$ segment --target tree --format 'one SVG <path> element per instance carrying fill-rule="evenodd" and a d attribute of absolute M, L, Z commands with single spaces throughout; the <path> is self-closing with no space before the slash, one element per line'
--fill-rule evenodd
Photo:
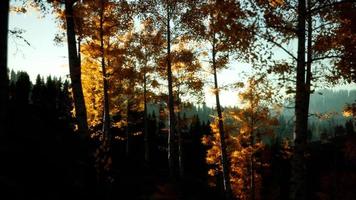
<path fill-rule="evenodd" d="M 327 68 L 326 63 L 331 64 L 340 58 L 341 53 L 338 49 L 337 41 L 341 38 L 345 38 L 346 34 L 336 34 L 341 21 L 335 16 L 335 6 L 343 4 L 348 1 L 340 1 L 284 0 L 278 0 L 274 1 L 258 1 L 252 7 L 259 11 L 257 15 L 258 23 L 260 28 L 258 35 L 273 46 L 266 48 L 275 50 L 276 48 L 285 53 L 291 58 L 291 60 L 281 59 L 278 61 L 273 61 L 274 53 L 270 51 L 262 64 L 264 67 L 270 65 L 268 73 L 275 72 L 280 75 L 280 79 L 285 83 L 286 80 L 290 81 L 286 88 L 287 92 L 295 94 L 294 98 L 295 114 L 295 141 L 294 152 L 292 162 L 292 175 L 291 179 L 292 185 L 290 195 L 292 199 L 306 199 L 306 167 L 304 157 L 306 151 L 310 95 L 316 86 L 318 77 L 329 77 L 328 71 L 334 71 Z M 286 46 L 291 44 L 297 47 L 297 52 L 290 51 Z M 290 78 L 289 74 L 294 74 L 295 78 Z M 338 36 L 338 40 L 335 40 L 334 34 Z M 318 72 L 316 66 L 320 66 Z M 333 41 L 328 39 L 333 37 Z"/>
<path fill-rule="evenodd" d="M 305 39 L 306 8 L 305 0 L 299 0 L 297 9 L 298 17 L 297 29 L 298 47 L 297 63 L 296 72 L 296 84 L 295 107 L 295 114 L 296 118 L 295 135 L 296 135 L 295 140 L 294 153 L 292 159 L 292 184 L 291 195 L 290 193 L 292 199 L 306 199 L 306 183 L 305 164 L 304 157 L 307 139 L 308 121 L 308 106 L 306 101 L 307 95 L 305 79 L 305 66 L 306 68 L 305 55 L 306 51 L 305 46 L 306 37 Z"/>
<path fill-rule="evenodd" d="M 198 59 L 198 54 L 192 49 L 195 47 L 188 47 L 189 40 L 185 42 L 183 38 L 178 42 L 178 47 L 172 53 L 172 67 L 173 83 L 174 95 L 176 100 L 175 104 L 177 116 L 177 121 L 178 157 L 179 173 L 180 177 L 184 177 L 184 168 L 183 147 L 183 143 L 182 128 L 184 123 L 186 123 L 182 119 L 181 112 L 184 108 L 184 98 L 189 98 L 189 102 L 193 102 L 193 98 L 197 98 L 199 103 L 199 99 L 203 96 L 202 92 L 203 88 L 203 77 L 201 73 L 201 64 Z"/>
<path fill-rule="evenodd" d="M 351 135 L 355 133 L 352 120 L 347 120 L 349 121 L 346 121 L 345 125 L 346 133 L 347 135 Z"/>
<path fill-rule="evenodd" d="M 109 144 L 110 142 L 110 130 L 111 126 L 110 117 L 109 100 L 108 91 L 108 79 L 106 69 L 105 53 L 104 40 L 104 26 L 103 28 L 104 23 L 104 19 L 105 5 L 106 1 L 104 0 L 100 0 L 100 9 L 99 14 L 100 12 L 99 22 L 100 26 L 99 31 L 100 44 L 101 64 L 102 75 L 103 83 L 103 91 L 104 95 L 103 99 L 104 103 L 103 118 L 103 129 L 102 129 L 104 136 L 104 140 L 107 140 Z"/>
<path fill-rule="evenodd" d="M 26 72 L 18 72 L 17 75 L 17 79 L 15 84 L 14 99 L 15 103 L 20 106 L 24 106 L 28 104 L 29 102 L 29 97 L 31 88 L 31 84 L 29 76 Z"/>
<path fill-rule="evenodd" d="M 32 89 L 31 98 L 32 102 L 35 106 L 39 106 L 43 105 L 43 101 L 44 91 L 45 84 L 43 78 L 39 75 L 37 75 L 35 83 Z"/>
<path fill-rule="evenodd" d="M 343 21 L 339 18 L 330 18 L 330 16 L 335 16 L 333 9 L 338 4 L 343 1 L 332 1 L 327 3 L 309 0 L 298 1 L 298 8 L 297 12 L 298 20 L 296 31 L 298 42 L 298 47 L 296 75 L 295 115 L 296 117 L 295 132 L 296 136 L 295 140 L 294 153 L 292 159 L 292 178 L 291 199 L 306 199 L 306 187 L 305 156 L 307 137 L 310 95 L 312 92 L 312 81 L 316 82 L 315 74 L 312 71 L 312 65 L 316 65 L 319 61 L 327 62 L 331 59 L 330 63 L 337 61 L 343 53 L 330 39 L 330 35 L 337 35 L 339 40 L 344 40 L 350 36 L 345 36 L 345 30 L 336 29 L 340 23 L 343 24 Z M 314 22 L 315 19 L 321 21 L 320 25 Z M 306 45 L 308 49 L 304 49 Z M 305 59 L 305 53 L 307 56 Z"/>
<path fill-rule="evenodd" d="M 9 10 L 9 0 L 5 0 L 0 2 L 0 22 L 1 26 L 0 31 L 0 47 L 1 51 L 0 60 L 0 128 L 3 129 L 5 125 L 5 121 L 7 114 L 8 100 L 9 96 L 8 91 L 9 82 L 8 79 L 7 58 L 7 52 L 8 44 L 7 46 L 8 36 L 8 32 Z"/>
<path fill-rule="evenodd" d="M 243 105 L 241 109 L 237 109 L 232 115 L 236 120 L 240 122 L 240 135 L 238 136 L 240 143 L 247 142 L 247 146 L 252 147 L 252 151 L 247 160 L 248 160 L 249 176 L 250 190 L 249 199 L 259 199 L 258 196 L 260 192 L 261 177 L 256 172 L 256 167 L 261 167 L 260 161 L 258 161 L 258 156 L 256 156 L 260 149 L 263 145 L 262 138 L 272 138 L 274 135 L 274 129 L 278 124 L 277 115 L 279 115 L 278 111 L 273 115 L 271 114 L 270 109 L 272 107 L 278 106 L 278 96 L 273 92 L 275 90 L 264 76 L 257 78 L 250 78 L 247 82 L 248 84 L 243 92 L 240 92 L 239 96 Z M 255 180 L 257 177 L 259 180 Z"/>
<path fill-rule="evenodd" d="M 144 109 L 143 118 L 144 125 L 143 129 L 145 150 L 145 161 L 149 163 L 150 157 L 149 141 L 148 130 L 148 111 L 147 105 L 149 101 L 153 98 L 152 92 L 150 92 L 150 87 L 155 88 L 159 87 L 157 79 L 153 78 L 155 69 L 156 69 L 157 59 L 162 53 L 163 38 L 162 31 L 157 30 L 154 25 L 152 18 L 146 18 L 148 19 L 141 21 L 142 29 L 135 34 L 136 45 L 134 48 L 135 56 L 137 60 L 139 66 L 138 73 L 138 78 L 139 84 L 143 84 L 143 105 Z"/>
<path fill-rule="evenodd" d="M 333 66 L 330 70 L 330 72 L 327 76 L 327 81 L 336 84 L 341 80 L 350 83 L 355 82 L 356 78 L 355 60 L 354 55 L 356 49 L 352 47 L 356 45 L 355 15 L 356 1 L 352 0 L 335 1 L 337 0 L 326 3 L 320 3 L 315 6 L 310 6 L 310 11 L 312 16 L 318 15 L 322 22 L 321 24 L 314 22 L 317 26 L 311 26 L 311 35 L 313 35 L 313 43 L 312 48 L 314 49 L 312 61 L 314 63 L 322 60 L 324 62 L 326 61 Z M 307 1 L 312 5 L 317 3 L 311 0 Z"/>
<path fill-rule="evenodd" d="M 130 6 L 126 1 L 115 2 L 109 1 L 104 1 L 104 10 L 102 19 L 101 20 L 101 10 L 96 9 L 101 5 L 101 1 L 89 1 L 84 5 L 86 16 L 83 20 L 85 27 L 82 37 L 81 53 L 83 58 L 83 84 L 88 111 L 89 124 L 92 129 L 104 123 L 104 116 L 105 104 L 109 104 L 107 119 L 108 118 L 110 124 L 110 116 L 121 114 L 124 109 L 122 105 L 125 100 L 123 92 L 124 83 L 128 76 L 124 68 L 131 60 L 129 56 L 132 33 L 132 22 Z M 107 91 L 104 93 L 104 82 L 106 79 Z M 111 125 L 117 126 L 119 122 L 114 121 Z M 106 101 L 104 100 L 105 94 L 109 94 Z M 105 68 L 105 77 L 103 73 L 103 65 Z M 102 27 L 99 26 L 102 22 Z"/>
<path fill-rule="evenodd" d="M 174 142 L 176 134 L 176 120 L 174 112 L 174 102 L 172 77 L 171 58 L 171 23 L 170 25 L 173 12 L 173 7 L 170 3 L 166 3 L 166 29 L 167 53 L 166 58 L 167 70 L 168 92 L 168 101 L 169 119 L 168 148 L 168 152 L 169 168 L 171 176 L 172 176 L 174 169 L 174 155 L 173 157 L 175 147 L 174 146 Z"/>
<path fill-rule="evenodd" d="M 202 68 L 201 64 L 199 60 L 199 53 L 195 49 L 197 45 L 195 43 L 192 39 L 186 35 L 184 35 L 179 37 L 173 42 L 174 46 L 173 50 L 171 52 L 171 59 L 173 92 L 174 104 L 174 110 L 176 118 L 176 138 L 177 143 L 175 143 L 178 161 L 178 167 L 179 175 L 181 178 L 184 176 L 183 155 L 183 139 L 182 135 L 181 126 L 184 122 L 182 120 L 181 112 L 186 102 L 187 104 L 195 102 L 200 102 L 202 98 L 203 94 L 202 88 L 204 84 L 203 80 L 204 76 L 201 72 Z M 166 56 L 162 56 L 158 58 L 158 64 L 157 71 L 158 75 L 164 79 L 166 76 Z"/>
<path fill-rule="evenodd" d="M 144 1 L 140 0 L 137 2 L 139 9 L 142 13 L 142 17 L 145 18 L 149 17 L 153 19 L 157 28 L 164 31 L 166 38 L 166 75 L 168 86 L 168 97 L 167 101 L 168 103 L 169 121 L 168 144 L 168 149 L 167 149 L 169 172 L 171 177 L 174 177 L 175 166 L 174 164 L 176 156 L 176 147 L 175 143 L 176 131 L 176 117 L 174 111 L 174 100 L 173 87 L 172 64 L 172 57 L 171 53 L 172 47 L 176 38 L 174 37 L 176 33 L 181 34 L 177 31 L 175 31 L 172 29 L 178 30 L 171 27 L 179 27 L 180 19 L 181 14 L 187 10 L 183 7 L 186 5 L 186 2 L 181 0 L 171 1 L 162 0 L 156 1 Z"/>
<path fill-rule="evenodd" d="M 125 82 L 127 82 L 123 84 L 123 93 L 126 98 L 126 106 L 125 113 L 126 123 L 125 121 L 126 126 L 125 130 L 126 142 L 126 156 L 129 156 L 130 141 L 130 137 L 132 132 L 131 130 L 134 124 L 134 122 L 132 118 L 132 115 L 134 110 L 138 111 L 137 107 L 135 110 L 135 103 L 137 106 L 137 102 L 134 101 L 139 99 L 135 97 L 136 89 L 136 84 L 139 77 L 138 78 L 138 73 L 135 68 L 135 66 L 132 62 L 128 62 L 126 66 L 122 69 L 125 75 Z"/>
<path fill-rule="evenodd" d="M 221 149 L 221 157 L 223 169 L 223 184 L 227 200 L 231 197 L 231 189 L 229 177 L 229 162 L 227 158 L 225 137 L 229 137 L 225 135 L 223 117 L 220 101 L 218 80 L 217 75 L 217 70 L 225 67 L 229 60 L 229 52 L 246 52 L 252 40 L 252 32 L 253 26 L 247 23 L 247 19 L 250 14 L 243 9 L 239 2 L 233 1 L 210 1 L 207 3 L 204 1 L 195 2 L 190 4 L 190 12 L 188 12 L 183 19 L 187 28 L 192 30 L 195 36 L 201 41 L 208 42 L 211 47 L 209 50 L 211 55 L 210 61 L 212 72 L 214 79 L 214 84 L 213 88 L 216 99 L 216 106 Z M 240 55 L 236 57 L 242 58 L 244 56 Z"/>
<path fill-rule="evenodd" d="M 262 141 L 262 137 L 269 137 L 273 136 L 274 128 L 278 124 L 277 115 L 271 115 L 270 108 L 275 101 L 274 96 L 273 89 L 263 76 L 255 79 L 253 78 L 249 79 L 243 91 L 239 93 L 242 105 L 241 108 L 233 108 L 224 113 L 225 125 L 225 129 L 228 136 L 227 141 L 227 154 L 231 170 L 229 179 L 231 183 L 233 195 L 236 199 L 261 199 L 260 195 L 262 180 L 261 176 L 256 169 L 263 167 L 267 163 L 262 163 L 257 154 L 263 149 L 264 145 Z M 222 168 L 222 161 L 218 158 L 221 154 L 218 121 L 217 117 L 211 125 L 213 136 L 207 136 L 202 140 L 205 144 L 210 145 L 206 158 L 207 163 L 213 165 L 213 168 L 209 170 L 209 174 L 215 176 Z"/>
<path fill-rule="evenodd" d="M 77 7 L 82 3 L 77 0 L 53 0 L 48 2 L 52 4 L 53 9 L 57 16 L 60 20 L 61 26 L 66 32 L 67 40 L 69 69 L 71 82 L 71 87 L 73 95 L 74 106 L 77 125 L 78 130 L 81 134 L 82 139 L 85 141 L 89 139 L 88 125 L 87 118 L 87 114 L 83 92 L 81 76 L 81 63 L 79 55 L 78 56 L 76 33 L 78 33 L 78 23 L 76 23 L 76 17 L 79 13 Z M 46 7 L 44 2 L 40 0 L 34 0 L 35 5 L 45 11 Z M 61 38 L 56 37 L 57 40 L 61 41 Z M 64 5 L 64 11 L 63 8 L 63 3 Z"/>
<path fill-rule="evenodd" d="M 77 42 L 76 35 L 80 26 L 79 25 L 75 18 L 78 16 L 78 11 L 77 7 L 80 7 L 81 1 L 75 0 L 51 0 L 47 1 L 52 7 L 54 12 L 60 20 L 58 21 L 61 23 L 61 27 L 66 30 L 67 42 L 68 46 L 68 56 L 69 68 L 71 83 L 71 89 L 73 94 L 73 98 L 75 111 L 76 124 L 79 132 L 83 140 L 87 141 L 89 138 L 87 115 L 84 98 L 81 77 L 81 64 L 80 57 L 77 50 Z M 48 8 L 46 2 L 42 0 L 34 0 L 29 2 L 24 0 L 24 5 L 28 5 L 37 7 L 44 12 L 46 12 Z M 62 42 L 62 37 L 59 33 L 54 40 L 57 42 Z M 64 5 L 64 11 L 63 8 L 63 3 Z"/>
<path fill-rule="evenodd" d="M 88 132 L 87 115 L 84 98 L 83 93 L 81 77 L 81 67 L 76 44 L 75 27 L 74 14 L 73 7 L 76 2 L 75 0 L 65 0 L 65 14 L 66 28 L 68 48 L 69 65 L 71 82 L 74 104 L 76 118 L 78 121 L 78 129 L 84 139 L 88 137 Z"/>
<path fill-rule="evenodd" d="M 88 111 L 88 119 L 91 132 L 91 136 L 98 146 L 95 153 L 96 162 L 95 164 L 100 182 L 105 185 L 109 183 L 112 179 L 111 174 L 112 160 L 111 141 L 114 138 L 111 131 L 111 126 L 122 128 L 124 125 L 122 117 L 127 110 L 124 103 L 127 97 L 124 93 L 125 82 L 130 75 L 126 73 L 124 66 L 131 61 L 128 57 L 130 50 L 129 46 L 131 39 L 131 31 L 133 27 L 130 4 L 126 1 L 114 1 L 98 0 L 96 1 L 87 1 L 83 3 L 81 8 L 83 18 L 81 19 L 83 32 L 81 33 L 82 41 L 81 50 L 83 70 L 83 85 Z"/>

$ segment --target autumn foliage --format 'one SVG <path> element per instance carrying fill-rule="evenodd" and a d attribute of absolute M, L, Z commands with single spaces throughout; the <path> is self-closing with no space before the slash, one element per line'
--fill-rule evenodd
<path fill-rule="evenodd" d="M 270 112 L 268 107 L 269 103 L 272 99 L 272 90 L 263 83 L 263 78 L 258 80 L 250 79 L 243 92 L 239 93 L 242 104 L 241 108 L 233 109 L 225 112 L 224 118 L 225 124 L 225 130 L 227 133 L 227 150 L 230 163 L 230 180 L 234 196 L 239 199 L 251 199 L 253 195 L 255 199 L 261 199 L 260 193 L 261 191 L 261 177 L 257 169 L 267 167 L 269 163 L 262 163 L 258 155 L 264 147 L 263 137 L 273 137 L 273 127 L 278 126 L 277 119 Z M 220 142 L 219 131 L 216 118 L 211 124 L 211 129 L 214 135 L 203 137 L 202 143 L 211 147 L 207 152 L 206 162 L 213 167 L 209 170 L 209 175 L 216 176 L 222 170 L 220 157 L 221 153 L 220 148 Z M 262 93 L 261 87 L 265 87 Z"/>
<path fill-rule="evenodd" d="M 289 199 L 303 200 L 312 195 L 327 199 L 325 190 L 333 189 L 331 196 L 335 198 L 342 193 L 335 192 L 336 174 L 341 174 L 341 184 L 350 172 L 340 173 L 338 167 L 353 167 L 356 154 L 354 131 L 356 115 L 356 104 L 349 102 L 341 112 L 332 111 L 310 113 L 311 96 L 317 89 L 342 83 L 356 83 L 356 47 L 355 1 L 319 0 L 153 0 L 48 0 L 18 1 L 14 7 L 4 0 L 2 6 L 0 43 L 2 49 L 7 49 L 8 32 L 28 44 L 21 29 L 8 30 L 8 12 L 25 13 L 31 8 L 54 14 L 60 29 L 54 40 L 57 45 L 67 41 L 70 84 L 66 82 L 63 87 L 71 102 L 64 106 L 57 102 L 51 102 L 63 106 L 61 114 L 71 111 L 72 117 L 67 116 L 70 125 L 80 137 L 80 150 L 83 166 L 93 167 L 100 187 L 108 189 L 120 181 L 120 175 L 124 174 L 122 159 L 129 163 L 139 157 L 137 165 L 151 172 L 154 161 L 160 160 L 157 168 L 168 175 L 173 184 L 184 182 L 195 175 L 189 174 L 189 157 L 194 148 L 199 149 L 210 169 L 202 173 L 210 176 L 209 183 L 221 189 L 220 194 L 227 199 L 263 199 L 263 184 L 282 184 L 262 172 L 287 175 Z M 32 89 L 28 75 L 19 79 L 26 83 L 9 83 L 7 76 L 7 51 L 1 54 L 0 124 L 7 128 L 8 107 L 19 105 L 35 109 L 41 108 L 42 100 L 40 85 L 45 83 L 39 77 Z M 312 156 L 319 154 L 319 145 L 333 156 L 331 167 L 320 173 L 320 191 L 312 193 L 308 186 L 307 173 L 317 171 L 308 165 L 313 162 Z M 210 128 L 212 134 L 207 130 L 191 131 L 194 122 L 200 127 L 198 116 L 189 116 L 187 107 L 205 102 L 205 89 L 211 89 L 215 108 L 210 109 L 203 124 Z M 236 107 L 224 107 L 221 96 L 226 88 L 238 93 L 239 100 Z M 319 141 L 312 140 L 313 118 L 329 124 L 328 128 L 333 130 L 318 130 Z M 245 68 L 230 76 L 238 79 L 236 83 L 226 83 L 221 71 L 238 67 Z M 275 136 L 280 122 L 288 121 L 279 115 L 294 108 L 283 133 Z M 348 120 L 345 127 L 333 124 L 335 116 Z M 278 173 L 273 162 L 287 166 L 288 170 Z M 268 162 L 263 155 L 267 152 L 273 152 Z M 122 158 L 115 153 L 122 150 L 125 154 Z M 344 139 L 336 137 L 346 133 Z M 208 149 L 200 148 L 201 142 Z M 202 139 L 199 134 L 208 133 Z M 202 175 L 198 181 L 206 181 Z M 331 171 L 333 175 L 322 174 Z M 341 160 L 345 162 L 336 165 Z M 163 191 L 168 188 L 165 184 Z"/>

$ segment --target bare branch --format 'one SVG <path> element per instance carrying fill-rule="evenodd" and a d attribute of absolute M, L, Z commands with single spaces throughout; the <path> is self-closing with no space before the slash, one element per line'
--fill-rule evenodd
<path fill-rule="evenodd" d="M 325 56 L 314 58 L 310 61 L 313 62 L 326 59 L 341 58 L 341 55 L 331 55 L 329 56 Z"/>
<path fill-rule="evenodd" d="M 310 13 L 312 14 L 319 11 L 323 9 L 329 8 L 334 6 L 346 3 L 355 3 L 356 1 L 356 0 L 342 0 L 344 1 L 339 1 L 328 4 L 325 4 L 319 7 L 317 7 L 313 9 L 312 8 L 309 12 L 305 13 L 308 15 Z"/>
<path fill-rule="evenodd" d="M 290 56 L 295 60 L 297 61 L 297 57 L 293 55 L 293 53 L 289 51 L 284 47 L 283 46 L 283 45 L 273 40 L 273 39 L 266 36 L 265 35 L 257 34 L 259 36 L 269 42 L 270 42 L 280 48 L 286 53 Z"/>

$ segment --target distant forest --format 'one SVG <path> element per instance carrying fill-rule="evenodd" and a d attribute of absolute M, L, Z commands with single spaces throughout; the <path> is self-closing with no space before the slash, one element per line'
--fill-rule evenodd
<path fill-rule="evenodd" d="M 356 89 L 344 90 L 323 89 L 314 92 L 311 96 L 309 112 L 310 113 L 309 124 L 308 141 L 314 141 L 323 140 L 334 137 L 336 132 L 343 134 L 349 133 L 353 131 L 352 116 L 347 117 L 343 116 L 343 112 L 346 105 L 354 103 L 356 98 Z M 56 77 L 42 77 L 38 74 L 35 84 L 31 82 L 28 74 L 22 71 L 16 72 L 10 71 L 10 98 L 21 104 L 28 103 L 38 107 L 43 107 L 50 111 L 57 110 L 59 119 L 73 120 L 69 114 L 73 108 L 69 88 L 69 82 Z M 204 103 L 199 105 L 187 104 L 182 106 L 181 116 L 183 121 L 190 121 L 194 119 L 206 124 L 210 124 L 214 115 L 216 115 L 216 111 Z M 286 139 L 292 141 L 294 129 L 294 119 L 293 110 L 289 108 L 287 104 L 278 118 L 278 124 L 275 128 L 275 135 L 273 140 L 280 141 Z M 166 109 L 166 103 L 148 103 L 148 112 L 149 118 L 162 121 L 162 126 L 167 127 L 167 119 L 160 118 L 160 113 Z M 225 107 L 226 112 L 237 108 L 231 107 Z M 270 143 L 272 138 L 268 138 L 266 142 Z M 74 122 L 71 123 L 74 127 Z"/>
<path fill-rule="evenodd" d="M 16 153 L 11 151 L 9 155 L 22 159 L 16 160 L 12 157 L 6 159 L 19 167 L 7 169 L 8 177 L 20 173 L 20 177 L 16 180 L 16 184 L 30 184 L 35 178 L 37 183 L 17 191 L 21 191 L 15 198 L 24 198 L 23 194 L 28 193 L 34 197 L 45 198 L 55 193 L 59 187 L 64 190 L 58 197 L 76 196 L 82 198 L 95 198 L 107 192 L 97 184 L 95 178 L 82 180 L 81 173 L 90 174 L 94 173 L 90 167 L 80 164 L 84 152 L 79 135 L 73 133 L 75 121 L 72 112 L 73 108 L 68 81 L 58 78 L 37 76 L 35 83 L 31 83 L 28 73 L 11 71 L 9 88 L 10 100 L 9 131 L 7 142 L 3 147 L 16 145 Z M 148 111 L 149 144 L 151 165 L 149 169 L 141 168 L 144 152 L 144 138 L 142 134 L 143 121 L 136 120 L 125 129 L 112 128 L 112 133 L 115 139 L 112 144 L 113 164 L 114 171 L 112 175 L 118 178 L 112 187 L 119 188 L 116 192 L 111 192 L 112 197 L 129 196 L 136 198 L 141 197 L 132 195 L 137 184 L 132 177 L 140 177 L 152 184 L 163 183 L 165 179 L 153 180 L 151 176 L 156 176 L 167 167 L 166 149 L 167 141 L 167 127 L 166 104 L 151 104 Z M 308 172 L 315 174 L 309 178 L 319 185 L 317 178 L 320 176 L 327 179 L 331 178 L 326 172 L 334 169 L 334 162 L 345 162 L 344 154 L 339 150 L 335 151 L 333 144 L 342 145 L 347 137 L 354 137 L 356 133 L 352 119 L 342 116 L 343 107 L 348 103 L 352 103 L 356 96 L 356 90 L 321 90 L 312 95 L 311 104 L 311 113 L 315 112 L 321 115 L 331 110 L 336 113 L 327 118 L 311 117 L 309 122 L 311 128 L 309 132 L 310 152 L 314 156 L 321 156 L 307 162 L 312 166 Z M 213 136 L 210 124 L 216 111 L 203 103 L 202 105 L 185 105 L 181 112 L 181 131 L 184 142 L 185 174 L 190 177 L 182 195 L 202 199 L 218 199 L 223 186 L 219 182 L 208 175 L 207 171 L 214 169 L 214 165 L 207 164 L 205 160 L 210 145 L 202 145 L 202 139 Z M 270 168 L 257 167 L 263 181 L 259 187 L 263 187 L 260 194 L 267 196 L 279 194 L 279 198 L 287 197 L 287 186 L 289 173 L 290 146 L 285 144 L 291 143 L 293 135 L 293 118 L 286 108 L 278 117 L 278 125 L 274 127 L 274 135 L 262 138 L 267 145 L 258 157 L 263 162 L 270 163 Z M 216 190 L 208 189 L 204 183 L 199 187 L 193 185 L 205 182 L 216 186 Z M 142 193 L 148 195 L 155 189 L 145 185 Z M 136 119 L 142 119 L 142 112 L 136 112 L 131 115 Z M 339 156 L 330 160 L 326 155 L 335 153 Z M 329 194 L 326 188 L 315 188 L 311 191 L 321 189 L 322 193 Z M 336 179 L 348 185 L 352 184 L 354 179 L 347 181 Z M 349 165 L 346 157 L 346 164 L 338 165 L 342 170 Z M 225 107 L 225 113 L 237 109 L 232 107 Z M 327 171 L 321 174 L 315 173 L 321 168 Z M 100 143 L 91 143 L 92 148 L 97 148 Z M 10 194 L 14 186 L 3 185 L 9 188 Z M 21 169 L 21 165 L 27 165 L 26 171 Z M 55 170 L 55 175 L 50 177 L 51 170 Z M 41 187 L 45 192 L 38 191 L 36 187 Z M 129 129 L 130 139 L 126 138 Z M 285 191 L 277 191 L 276 188 L 280 188 Z M 47 184 L 53 184 L 54 188 Z M 154 170 L 149 172 L 145 170 Z"/>

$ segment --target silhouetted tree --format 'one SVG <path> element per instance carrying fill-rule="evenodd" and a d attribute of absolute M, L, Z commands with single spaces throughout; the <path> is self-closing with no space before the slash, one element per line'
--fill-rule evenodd
<path fill-rule="evenodd" d="M 7 60 L 7 52 L 8 44 L 7 46 L 8 36 L 8 32 L 9 10 L 9 0 L 4 0 L 0 2 L 0 47 L 1 51 L 0 56 L 0 129 L 2 129 L 5 124 L 6 114 L 7 116 L 8 98 L 8 81 Z"/>
<path fill-rule="evenodd" d="M 70 85 L 70 84 L 66 79 L 62 85 L 60 95 L 59 93 L 58 100 L 59 104 L 57 109 L 59 113 L 59 119 L 60 119 L 68 123 L 69 126 L 70 128 L 73 122 L 71 111 L 73 110 L 72 98 L 69 91 Z"/>
<path fill-rule="evenodd" d="M 69 65 L 71 82 L 73 94 L 74 105 L 76 112 L 76 117 L 78 124 L 78 129 L 81 133 L 83 138 L 89 137 L 88 132 L 87 116 L 84 99 L 82 86 L 81 79 L 81 67 L 79 58 L 77 52 L 75 33 L 75 26 L 74 17 L 73 6 L 76 0 L 65 0 L 65 13 L 66 27 L 67 35 L 68 49 Z"/>
<path fill-rule="evenodd" d="M 27 105 L 29 102 L 29 97 L 31 88 L 31 84 L 29 76 L 26 72 L 18 72 L 17 77 L 17 79 L 15 85 L 14 96 L 14 100 L 17 105 L 22 105 L 20 106 Z"/>
<path fill-rule="evenodd" d="M 355 134 L 354 128 L 352 120 L 348 120 L 345 124 L 346 132 L 346 134 L 349 134 L 347 135 L 351 134 Z"/>
<path fill-rule="evenodd" d="M 45 84 L 43 78 L 39 75 L 37 75 L 35 84 L 34 85 L 32 89 L 31 98 L 32 102 L 35 106 L 40 107 L 45 102 L 41 102 L 45 99 L 43 99 L 44 93 L 43 95 Z"/>

